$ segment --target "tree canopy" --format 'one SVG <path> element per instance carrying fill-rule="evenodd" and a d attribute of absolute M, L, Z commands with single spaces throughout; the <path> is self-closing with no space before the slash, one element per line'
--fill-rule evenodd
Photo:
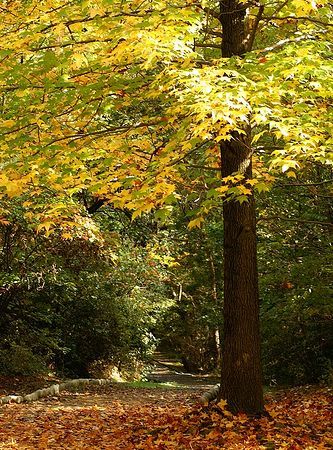
<path fill-rule="evenodd" d="M 1 86 L 1 195 L 7 197 L 21 196 L 25 198 L 26 216 L 36 223 L 39 230 L 61 226 L 65 238 L 69 228 L 80 224 L 77 195 L 83 191 L 118 206 L 135 210 L 134 217 L 164 204 L 163 217 L 177 197 L 189 169 L 195 171 L 191 181 L 192 190 L 202 182 L 206 185 L 205 200 L 189 227 L 200 226 L 206 213 L 228 195 L 245 202 L 253 186 L 259 191 L 267 189 L 275 174 L 282 171 L 292 178 L 296 170 L 311 161 L 332 164 L 332 111 L 330 105 L 333 90 L 331 72 L 332 33 L 330 4 L 324 0 L 317 4 L 307 0 L 251 2 L 245 5 L 248 34 L 243 39 L 244 50 L 241 57 L 221 58 L 219 53 L 221 30 L 218 2 L 82 1 L 8 1 L 1 5 L 2 19 L 0 28 Z M 243 133 L 250 127 L 255 161 L 253 178 L 244 185 L 241 173 L 223 180 L 219 174 L 219 143 L 233 139 L 233 132 Z"/>

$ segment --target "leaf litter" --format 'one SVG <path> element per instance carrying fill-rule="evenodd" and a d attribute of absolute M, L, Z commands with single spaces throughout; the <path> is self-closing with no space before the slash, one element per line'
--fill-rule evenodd
<path fill-rule="evenodd" d="M 7 404 L 0 409 L 0 449 L 18 449 L 22 450 L 43 449 L 140 450 L 165 450 L 169 449 L 190 450 L 244 449 L 291 450 L 317 450 L 333 448 L 332 415 L 333 393 L 329 388 L 305 387 L 278 391 L 267 395 L 266 401 L 267 417 L 257 418 L 249 418 L 244 414 L 233 416 L 226 410 L 224 402 L 204 407 L 198 403 L 203 389 L 161 389 L 135 388 L 115 384 L 108 387 L 92 387 L 80 393 L 63 393 L 59 397 L 47 398 L 31 404 Z"/>

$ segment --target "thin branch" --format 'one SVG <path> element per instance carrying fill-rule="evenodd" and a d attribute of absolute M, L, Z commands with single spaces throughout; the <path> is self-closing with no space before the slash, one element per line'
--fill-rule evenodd
<path fill-rule="evenodd" d="M 204 142 L 188 151 L 186 154 L 179 158 L 173 161 L 172 161 L 166 166 L 171 167 L 183 161 L 189 156 L 197 150 L 199 149 L 207 143 L 205 140 Z"/>
<path fill-rule="evenodd" d="M 46 146 L 49 146 L 55 143 L 60 141 L 69 140 L 73 141 L 86 138 L 93 136 L 101 136 L 106 135 L 110 133 L 122 132 L 126 132 L 134 129 L 147 127 L 159 125 L 162 122 L 159 121 L 155 122 L 139 123 L 134 125 L 111 127 L 100 130 L 87 133 L 78 133 L 66 136 L 61 137 L 53 140 L 49 142 Z"/>
<path fill-rule="evenodd" d="M 283 3 L 279 4 L 278 5 L 274 12 L 273 11 L 273 15 L 275 15 L 276 16 L 284 7 L 288 5 L 289 0 L 285 0 Z"/>
<path fill-rule="evenodd" d="M 71 41 L 61 44 L 52 44 L 39 47 L 34 47 L 29 50 L 35 52 L 37 52 L 38 51 L 57 48 L 64 48 L 69 46 L 84 45 L 98 42 L 101 43 L 106 43 L 114 41 L 114 38 L 108 38 L 103 40 L 99 39 L 88 39 L 80 41 L 74 41 L 76 42 Z"/>
<path fill-rule="evenodd" d="M 325 180 L 320 182 L 302 183 L 295 183 L 279 184 L 279 186 L 288 187 L 300 187 L 313 186 L 317 186 L 325 184 L 333 183 L 333 179 L 328 179 L 330 180 Z"/>
<path fill-rule="evenodd" d="M 0 136 L 3 136 L 18 132 L 30 127 L 34 127 L 30 130 L 33 131 L 35 128 L 36 130 L 37 124 L 35 123 L 29 123 L 29 124 L 6 131 L 0 132 Z"/>
<path fill-rule="evenodd" d="M 311 220 L 292 218 L 283 217 L 279 216 L 273 216 L 269 217 L 260 217 L 256 222 L 267 221 L 279 220 L 299 223 L 319 225 L 331 227 L 333 228 L 333 223 L 329 222 L 324 222 Z"/>
<path fill-rule="evenodd" d="M 192 5 L 195 6 L 199 8 L 205 12 L 209 15 L 219 20 L 220 18 L 220 12 L 217 11 L 211 8 L 207 7 L 203 7 L 201 3 L 196 3 Z"/>
<path fill-rule="evenodd" d="M 204 170 L 213 171 L 220 171 L 221 169 L 220 167 L 216 167 L 206 166 L 191 164 L 187 164 L 186 167 L 191 168 L 196 168 Z"/>
<path fill-rule="evenodd" d="M 33 89 L 40 90 L 45 90 L 45 85 L 35 85 L 32 84 L 28 85 L 16 85 L 10 86 L 4 85 L 0 86 L 0 91 L 1 93 L 12 92 L 19 90 Z M 56 86 L 56 85 L 52 87 L 54 91 L 55 90 L 73 89 L 77 89 L 77 86 L 73 83 L 74 84 L 69 84 Z M 79 74 L 75 76 L 70 77 L 73 78 L 77 78 L 81 76 L 81 74 Z M 96 72 L 88 72 L 93 74 Z"/>
<path fill-rule="evenodd" d="M 282 16 L 284 17 L 276 16 L 269 16 L 262 18 L 266 20 L 266 21 L 275 20 L 286 20 L 290 19 L 300 21 L 298 20 L 305 21 L 303 20 L 308 21 L 321 25 L 331 27 L 333 27 L 333 23 L 326 22 L 318 19 L 312 18 L 308 16 L 296 16 L 291 15 L 287 16 Z"/>
<path fill-rule="evenodd" d="M 260 3 L 258 14 L 256 15 L 252 30 L 250 30 L 249 34 L 245 40 L 244 45 L 246 49 L 246 51 L 251 51 L 253 46 L 254 41 L 258 28 L 260 22 L 262 18 L 265 6 L 261 4 Z"/>
<path fill-rule="evenodd" d="M 280 48 L 288 44 L 300 42 L 306 40 L 315 40 L 315 36 L 299 36 L 301 37 L 287 39 L 281 40 L 279 41 L 275 44 L 269 47 L 263 48 L 265 49 L 255 50 L 258 54 L 270 52 Z"/>
<path fill-rule="evenodd" d="M 84 23 L 96 20 L 96 17 L 83 17 L 85 18 L 73 19 L 65 22 L 61 22 L 53 23 L 48 25 L 39 32 L 44 33 L 48 30 L 58 26 L 62 24 L 66 26 L 70 26 L 71 25 L 80 23 Z M 102 15 L 98 15 L 98 19 L 102 19 L 109 18 L 109 17 L 111 13 L 109 12 L 106 13 Z"/>
<path fill-rule="evenodd" d="M 223 15 L 232 15 L 238 12 L 243 11 L 249 6 L 249 3 L 242 4 L 240 8 L 234 9 L 230 11 L 221 12 L 216 10 L 212 8 L 202 6 L 202 4 L 198 3 L 194 3 L 190 6 L 194 6 L 200 9 L 205 12 L 209 15 L 219 20 L 220 22 L 220 20 Z"/>
<path fill-rule="evenodd" d="M 209 44 L 199 43 L 195 42 L 194 47 L 207 48 L 214 48 L 221 49 L 221 45 L 217 44 Z"/>
<path fill-rule="evenodd" d="M 207 32 L 205 33 L 221 38 L 223 37 L 223 33 L 218 31 L 210 30 L 209 29 L 205 31 Z"/>
<path fill-rule="evenodd" d="M 288 4 L 289 0 L 285 0 L 283 3 L 279 4 L 278 5 L 276 9 L 273 13 L 274 17 L 276 15 Z M 270 21 L 268 20 L 263 20 L 263 22 L 260 27 L 259 30 L 261 31 L 265 25 Z"/>

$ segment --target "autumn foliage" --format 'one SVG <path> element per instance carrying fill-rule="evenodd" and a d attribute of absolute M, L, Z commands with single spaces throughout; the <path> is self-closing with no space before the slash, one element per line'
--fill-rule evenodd
<path fill-rule="evenodd" d="M 143 449 L 150 450 L 181 449 L 185 450 L 246 449 L 263 449 L 316 450 L 332 448 L 333 438 L 331 425 L 332 421 L 332 392 L 328 389 L 316 389 L 309 387 L 279 392 L 267 395 L 267 416 L 259 418 L 249 418 L 241 413 L 234 417 L 226 410 L 223 401 L 218 405 L 206 407 L 199 406 L 198 399 L 203 390 L 153 389 L 142 389 L 123 387 L 116 385 L 109 388 L 90 388 L 90 391 L 74 394 L 63 394 L 58 398 L 46 399 L 33 404 L 7 405 L 0 410 L 0 449 L 95 449 L 126 450 Z"/>

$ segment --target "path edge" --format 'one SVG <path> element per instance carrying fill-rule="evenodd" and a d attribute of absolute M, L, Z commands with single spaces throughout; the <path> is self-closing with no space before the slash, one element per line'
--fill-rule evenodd
<path fill-rule="evenodd" d="M 71 380 L 58 384 L 54 384 L 47 388 L 39 389 L 29 394 L 23 396 L 17 395 L 10 395 L 0 398 L 0 406 L 5 405 L 11 403 L 29 403 L 40 400 L 40 399 L 51 396 L 57 396 L 63 391 L 67 390 L 71 391 L 75 391 L 89 384 L 94 385 L 110 385 L 115 381 L 111 379 L 88 379 L 75 379 Z"/>

